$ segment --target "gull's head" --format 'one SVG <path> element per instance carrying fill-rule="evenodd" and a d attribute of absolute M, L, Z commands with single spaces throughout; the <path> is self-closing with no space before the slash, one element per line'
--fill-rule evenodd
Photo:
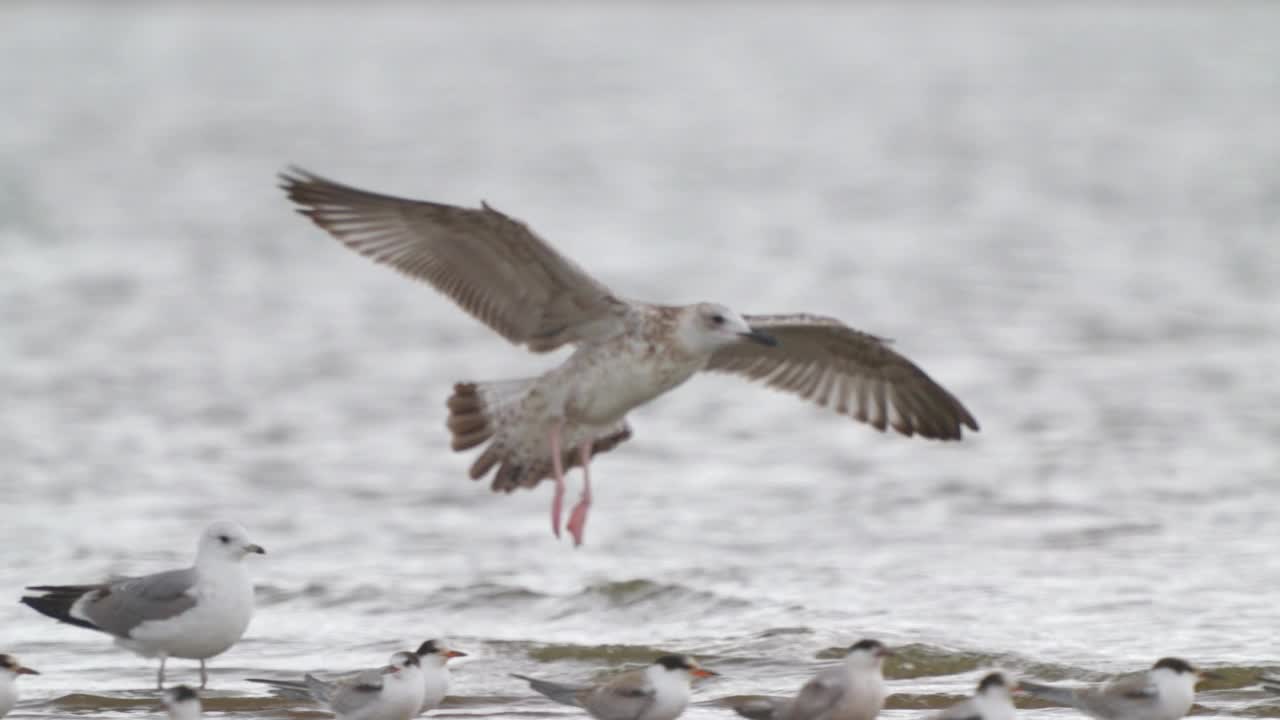
<path fill-rule="evenodd" d="M 657 658 L 647 671 L 656 679 L 677 677 L 691 683 L 693 679 L 714 676 L 719 674 L 703 667 L 693 658 L 687 655 L 675 654 L 669 654 Z"/>
<path fill-rule="evenodd" d="M 423 642 L 416 651 L 416 654 L 424 666 L 433 667 L 443 667 L 451 659 L 457 657 L 465 657 L 467 653 L 447 647 L 441 640 L 430 639 Z"/>
<path fill-rule="evenodd" d="M 876 669 L 878 671 L 882 665 L 885 658 L 894 652 L 878 640 L 870 639 L 862 639 L 850 646 L 845 660 L 846 664 L 854 668 Z"/>
<path fill-rule="evenodd" d="M 694 349 L 706 352 L 712 352 L 718 348 L 744 341 L 752 342 L 771 347 L 778 344 L 777 340 L 771 336 L 752 328 L 742 316 L 725 306 L 715 303 L 700 303 L 689 307 L 683 318 L 682 328 L 685 341 Z"/>
<path fill-rule="evenodd" d="M 401 651 L 393 654 L 389 660 L 388 664 L 382 671 L 384 675 L 389 675 L 393 677 L 401 677 L 414 671 L 419 670 L 421 666 L 421 662 L 418 655 L 413 652 Z"/>
<path fill-rule="evenodd" d="M 1002 672 L 991 672 L 982 678 L 977 686 L 976 695 L 980 697 L 1009 699 L 1012 692 L 1018 690 L 1018 682 Z"/>
<path fill-rule="evenodd" d="M 265 550 L 260 546 L 251 542 L 245 529 L 235 522 L 222 520 L 211 524 L 203 533 L 198 544 L 197 557 L 207 557 L 237 561 L 250 554 L 265 554 Z"/>
<path fill-rule="evenodd" d="M 162 697 L 162 702 L 171 720 L 192 720 L 201 716 L 201 703 L 198 693 L 188 685 L 178 685 L 164 690 Z"/>
<path fill-rule="evenodd" d="M 1182 659 L 1174 657 L 1165 657 L 1157 661 L 1150 671 L 1153 678 L 1157 683 L 1166 682 L 1188 685 L 1192 687 L 1201 679 L 1215 677 L 1212 673 L 1199 669 Z"/>
<path fill-rule="evenodd" d="M 41 674 L 33 669 L 22 665 L 18 658 L 12 655 L 0 653 L 0 674 L 11 677 L 25 674 L 36 675 Z"/>

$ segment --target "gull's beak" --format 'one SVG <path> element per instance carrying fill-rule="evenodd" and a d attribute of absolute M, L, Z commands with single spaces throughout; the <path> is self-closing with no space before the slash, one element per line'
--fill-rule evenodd
<path fill-rule="evenodd" d="M 876 653 L 876 657 L 881 658 L 896 655 L 895 651 L 889 648 L 885 647 L 879 649 Z"/>
<path fill-rule="evenodd" d="M 1199 680 L 1213 680 L 1224 679 L 1221 674 L 1206 670 L 1198 669 L 1196 672 Z"/>
<path fill-rule="evenodd" d="M 265 549 L 261 546 L 256 544 L 249 544 L 244 547 L 245 552 L 251 554 L 260 554 L 265 555 L 266 553 Z"/>
<path fill-rule="evenodd" d="M 1020 685 L 1017 681 L 1012 681 L 1008 688 L 1010 693 L 1018 693 L 1023 691 Z"/>
<path fill-rule="evenodd" d="M 39 675 L 39 672 L 31 668 L 23 666 L 19 666 L 13 671 L 17 674 Z"/>
<path fill-rule="evenodd" d="M 720 673 L 701 667 L 692 669 L 690 674 L 697 678 L 702 678 L 714 676 L 718 676 Z"/>
<path fill-rule="evenodd" d="M 445 652 L 445 658 L 448 659 L 458 657 L 464 657 L 468 655 L 467 653 L 451 649 Z"/>
<path fill-rule="evenodd" d="M 394 674 L 398 672 L 401 669 L 393 665 L 387 665 L 381 670 L 381 674 L 385 675 Z"/>
<path fill-rule="evenodd" d="M 740 333 L 740 336 L 746 340 L 770 347 L 775 347 L 779 345 L 778 340 L 772 336 L 756 330 L 751 330 L 750 332 Z"/>

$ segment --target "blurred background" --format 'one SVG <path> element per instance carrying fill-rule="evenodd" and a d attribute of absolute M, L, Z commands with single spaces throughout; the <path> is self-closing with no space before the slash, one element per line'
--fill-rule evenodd
<path fill-rule="evenodd" d="M 372 667 L 393 650 L 441 635 L 472 655 L 457 666 L 451 715 L 560 714 L 506 672 L 579 680 L 669 651 L 691 652 L 725 676 L 700 685 L 690 717 L 728 717 L 723 697 L 793 691 L 838 648 L 869 635 L 904 649 L 890 665 L 890 718 L 909 718 L 967 691 L 993 665 L 1051 680 L 1091 680 L 1176 655 L 1226 672 L 1199 695 L 1203 715 L 1280 716 L 1255 682 L 1259 669 L 1278 669 L 1280 449 L 1280 7 L 1269 3 L 652 3 L 3 3 L 0 15 L 0 596 L 0 646 L 46 674 L 22 679 L 21 717 L 153 715 L 153 664 L 16 604 L 23 586 L 149 572 L 188 563 L 200 528 L 214 517 L 237 518 L 271 554 L 251 560 L 261 603 L 245 640 L 212 663 L 209 709 L 239 716 L 284 716 L 308 706 L 264 699 L 243 677 Z M 970 407 L 983 430 L 955 445 L 889 436 L 734 378 L 704 377 L 632 414 L 633 440 L 594 463 L 595 504 L 584 548 L 553 540 L 547 528 L 548 487 L 501 497 L 465 477 L 472 456 L 448 451 L 444 402 L 455 380 L 527 376 L 559 361 L 515 349 L 431 290 L 349 252 L 292 211 L 274 176 L 291 164 L 372 190 L 473 206 L 483 200 L 521 219 L 624 296 L 670 302 L 719 300 L 743 312 L 815 311 L 888 338 Z M 170 680 L 194 681 L 196 663 L 173 660 Z M 1040 720 L 1076 714 L 1037 705 L 1024 715 Z"/>

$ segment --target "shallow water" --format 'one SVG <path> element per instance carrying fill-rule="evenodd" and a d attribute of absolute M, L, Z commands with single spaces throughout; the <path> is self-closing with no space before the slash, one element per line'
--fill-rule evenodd
<path fill-rule="evenodd" d="M 1280 153 L 1279 8 L 1264 4 L 1087 6 L 986 3 L 790 7 L 641 4 L 606 11 L 581 5 L 219 5 L 5 5 L 0 8 L 0 250 L 0 491 L 0 591 L 17 600 L 25 583 L 81 581 L 184 564 L 208 518 L 237 517 L 271 553 L 252 560 L 261 607 L 244 641 L 214 661 L 207 709 L 240 717 L 300 714 L 313 709 L 267 698 L 243 677 L 365 667 L 435 634 L 466 650 L 445 715 L 559 714 L 506 673 L 580 679 L 670 650 L 692 652 L 725 676 L 700 685 L 690 717 L 727 717 L 722 698 L 789 691 L 856 638 L 872 635 L 904 649 L 889 665 L 891 719 L 947 704 L 993 665 L 1047 679 L 1090 680 L 1176 654 L 1226 672 L 1199 695 L 1202 715 L 1280 716 L 1280 703 L 1253 684 L 1259 669 L 1277 670 L 1280 468 Z M 292 213 L 272 179 L 289 162 L 371 189 L 461 203 L 486 201 L 523 219 L 625 296 L 673 301 L 717 299 L 748 312 L 821 311 L 886 337 L 966 402 L 984 429 L 955 446 L 889 437 L 732 378 L 702 378 L 632 415 L 635 439 L 595 463 L 596 501 L 585 548 L 554 541 L 547 530 L 547 489 L 498 497 L 464 478 L 471 457 L 448 452 L 443 403 L 454 380 L 526 376 L 556 361 L 515 350 L 432 292 L 348 252 Z M 153 666 L 84 631 L 55 624 L 16 604 L 0 604 L 0 646 L 46 674 L 22 680 L 25 701 L 11 717 L 154 715 Z M 195 663 L 173 660 L 170 678 L 191 682 Z M 1027 704 L 1032 720 L 1074 714 Z"/>

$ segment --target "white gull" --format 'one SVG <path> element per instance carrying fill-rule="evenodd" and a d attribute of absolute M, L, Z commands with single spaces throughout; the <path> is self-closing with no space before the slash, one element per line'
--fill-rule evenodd
<path fill-rule="evenodd" d="M 304 677 L 312 699 L 327 705 L 339 720 L 409 720 L 419 714 L 423 702 L 424 684 L 418 655 L 412 652 L 397 652 L 390 657 L 389 664 L 379 669 L 366 670 L 356 675 L 334 681 L 323 681 L 309 674 Z"/>
<path fill-rule="evenodd" d="M 468 654 L 448 647 L 441 640 L 430 639 L 423 642 L 415 652 L 419 659 L 420 670 L 423 680 L 423 696 L 420 707 L 419 713 L 427 712 L 440 706 L 447 695 L 450 685 L 450 675 L 447 663 L 451 658 L 464 657 Z M 247 678 L 248 681 L 270 685 L 274 695 L 291 699 L 314 699 L 314 693 L 306 680 L 297 681 L 256 678 Z M 337 681 L 350 680 L 358 675 L 354 673 L 337 679 Z"/>
<path fill-rule="evenodd" d="M 18 698 L 18 691 L 16 685 L 17 678 L 21 675 L 39 675 L 40 673 L 35 670 L 25 666 L 15 657 L 11 655 L 0 653 L 0 718 L 5 717 L 17 702 Z"/>
<path fill-rule="evenodd" d="M 144 656 L 161 658 L 156 684 L 163 689 L 167 657 L 200 660 L 201 688 L 207 683 L 205 660 L 228 650 L 244 635 L 253 613 L 253 587 L 242 561 L 249 554 L 264 554 L 263 548 L 249 541 L 246 531 L 235 522 L 219 521 L 210 525 L 199 538 L 193 567 L 137 577 L 122 578 L 99 584 L 59 586 L 28 586 L 42 595 L 22 597 L 21 602 L 48 616 L 70 624 L 112 635 L 118 645 Z"/>
<path fill-rule="evenodd" d="M 202 717 L 202 705 L 198 692 L 186 685 L 178 685 L 164 690 L 162 697 L 162 703 L 170 720 L 197 720 Z"/>
<path fill-rule="evenodd" d="M 964 426 L 976 431 L 979 425 L 957 399 L 879 337 L 853 329 L 832 318 L 806 314 L 743 316 L 720 304 L 660 305 L 623 299 L 534 234 L 526 225 L 482 203 L 481 208 L 466 208 L 366 192 L 295 168 L 281 175 L 282 186 L 299 211 L 353 250 L 430 284 L 511 342 L 542 354 L 570 344 L 577 348 L 562 364 L 537 377 L 493 382 L 458 382 L 448 403 L 453 450 L 464 450 L 489 443 L 469 470 L 473 479 L 485 478 L 496 466 L 491 488 L 504 492 L 535 485 L 548 476 L 556 481 L 551 515 L 553 532 L 559 537 L 565 468 L 583 466 L 584 489 L 566 527 L 580 545 L 591 497 L 588 463 L 592 456 L 610 450 L 631 436 L 626 414 L 705 370 L 734 373 L 800 396 L 875 427 L 933 439 L 959 440 Z"/>

